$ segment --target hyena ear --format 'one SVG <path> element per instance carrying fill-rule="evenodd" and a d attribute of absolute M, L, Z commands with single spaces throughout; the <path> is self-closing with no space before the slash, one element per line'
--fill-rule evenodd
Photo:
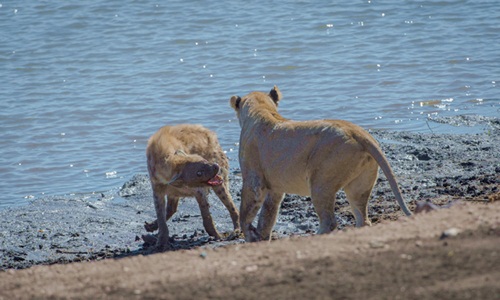
<path fill-rule="evenodd" d="M 273 101 L 274 101 L 277 106 L 278 104 L 278 102 L 282 99 L 282 95 L 280 91 L 276 85 L 271 90 L 269 93 L 269 95 Z"/>
<path fill-rule="evenodd" d="M 173 153 L 176 155 L 187 156 L 187 154 L 183 151 L 179 149 L 180 150 L 177 150 Z"/>
<path fill-rule="evenodd" d="M 234 110 L 238 110 L 240 105 L 241 99 L 241 97 L 234 95 L 236 96 L 232 96 L 230 100 L 230 104 L 231 106 Z"/>
<path fill-rule="evenodd" d="M 182 173 L 176 173 L 178 174 L 174 174 L 172 178 L 167 182 L 167 184 L 171 184 L 173 183 L 180 178 L 181 174 Z"/>

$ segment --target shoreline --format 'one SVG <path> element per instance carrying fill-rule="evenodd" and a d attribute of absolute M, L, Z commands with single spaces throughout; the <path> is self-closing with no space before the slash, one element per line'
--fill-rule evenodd
<path fill-rule="evenodd" d="M 150 254 L 148 247 L 144 246 L 140 236 L 146 233 L 143 227 L 144 221 L 152 221 L 155 217 L 149 181 L 146 174 L 137 174 L 125 183 L 118 193 L 113 192 L 57 196 L 52 196 L 36 200 L 28 205 L 0 210 L 0 217 L 3 221 L 0 231 L 0 270 L 29 268 L 35 265 L 48 265 Z M 488 203 L 488 196 L 499 192 L 500 180 L 500 119 L 461 116 L 442 121 L 451 124 L 458 122 L 472 122 L 484 124 L 492 129 L 481 134 L 463 135 L 380 131 L 370 131 L 380 143 L 394 171 L 404 198 L 412 211 L 418 201 L 430 201 L 438 206 L 445 206 L 459 200 L 467 202 Z M 194 199 L 181 200 L 178 211 L 168 223 L 172 241 L 175 249 L 216 248 L 245 242 L 240 238 L 228 241 L 213 241 L 204 231 L 198 207 Z M 276 238 L 311 235 L 317 230 L 318 221 L 309 197 L 287 195 L 281 206 L 279 217 L 274 229 Z M 384 175 L 380 173 L 369 204 L 369 216 L 374 224 L 404 217 L 396 202 Z M 230 232 L 232 227 L 228 212 L 212 193 L 209 200 L 213 217 L 219 232 Z M 344 193 L 337 194 L 336 208 L 339 230 L 353 227 L 353 220 Z M 230 178 L 230 189 L 235 203 L 239 208 L 240 200 L 241 178 L 234 171 Z"/>

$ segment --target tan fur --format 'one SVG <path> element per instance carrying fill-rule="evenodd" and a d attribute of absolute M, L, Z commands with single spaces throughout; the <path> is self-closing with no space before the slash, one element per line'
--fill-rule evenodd
<path fill-rule="evenodd" d="M 239 230 L 239 215 L 229 192 L 228 172 L 229 168 L 228 161 L 219 144 L 215 133 L 199 125 L 187 125 L 166 126 L 157 131 L 149 140 L 146 152 L 148 169 L 153 191 L 157 220 L 145 224 L 146 231 L 153 231 L 159 228 L 159 233 L 156 247 L 161 251 L 168 249 L 168 230 L 166 222 L 177 210 L 178 202 L 181 197 L 195 197 L 198 202 L 203 220 L 204 227 L 208 234 L 220 240 L 220 236 L 216 229 L 209 211 L 209 204 L 207 198 L 211 187 L 227 208 L 231 216 L 235 230 Z M 207 181 L 218 174 L 223 181 L 220 185 L 210 185 Z M 167 203 L 165 204 L 165 195 L 167 195 Z"/>
<path fill-rule="evenodd" d="M 400 206 L 407 215 L 412 215 L 403 200 L 392 170 L 376 141 L 371 135 L 360 127 L 347 121 L 337 120 L 294 121 L 286 119 L 278 113 L 277 107 L 282 94 L 276 86 L 269 93 L 253 92 L 243 97 L 233 96 L 230 100 L 230 105 L 236 111 L 241 128 L 239 157 L 243 180 L 240 214 L 241 227 L 247 241 L 268 240 L 271 234 L 284 193 L 290 193 L 311 197 L 320 221 L 318 233 L 327 233 L 336 228 L 334 209 L 336 193 L 341 187 L 345 191 L 358 227 L 370 223 L 367 213 L 367 205 L 372 189 L 377 178 L 379 164 L 386 176 Z M 262 205 L 257 230 L 251 224 Z"/>

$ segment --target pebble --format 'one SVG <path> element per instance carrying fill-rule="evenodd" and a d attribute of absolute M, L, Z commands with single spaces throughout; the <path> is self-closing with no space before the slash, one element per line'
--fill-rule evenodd
<path fill-rule="evenodd" d="M 256 265 L 253 265 L 245 267 L 245 271 L 250 272 L 254 272 L 258 270 L 258 266 Z"/>
<path fill-rule="evenodd" d="M 371 248 L 377 249 L 379 248 L 383 248 L 387 245 L 386 244 L 380 241 L 371 241 L 369 244 Z"/>
<path fill-rule="evenodd" d="M 440 239 L 444 239 L 446 238 L 453 237 L 457 236 L 460 232 L 461 231 L 457 228 L 452 227 L 442 232 Z"/>
<path fill-rule="evenodd" d="M 412 256 L 408 254 L 402 254 L 399 256 L 403 259 L 407 260 L 411 260 L 412 258 Z"/>

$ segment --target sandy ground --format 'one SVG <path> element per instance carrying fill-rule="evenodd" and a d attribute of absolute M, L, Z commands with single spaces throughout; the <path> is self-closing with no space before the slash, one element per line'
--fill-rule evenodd
<path fill-rule="evenodd" d="M 139 174 L 125 183 L 121 190 L 102 193 L 56 196 L 37 200 L 29 205 L 0 211 L 0 299 L 95 298 L 148 298 L 163 299 L 224 298 L 247 299 L 266 297 L 274 299 L 321 298 L 358 299 L 362 297 L 372 299 L 500 299 L 500 293 L 500 202 L 500 150 L 500 120 L 477 117 L 462 117 L 440 122 L 464 124 L 474 122 L 489 128 L 483 134 L 465 135 L 445 135 L 378 131 L 372 133 L 380 142 L 396 174 L 405 199 L 412 210 L 423 203 L 433 203 L 438 209 L 408 217 L 403 216 L 383 175 L 379 179 L 372 194 L 369 215 L 375 226 L 356 229 L 344 193 L 337 194 L 336 209 L 339 228 L 333 235 L 314 236 L 318 223 L 310 198 L 288 195 L 282 204 L 272 243 L 245 244 L 241 238 L 224 241 L 214 241 L 204 232 L 196 202 L 188 198 L 179 205 L 179 210 L 169 223 L 172 244 L 176 250 L 154 255 L 139 237 L 144 234 L 143 223 L 155 217 L 147 175 Z M 231 221 L 223 206 L 215 197 L 210 197 L 211 210 L 220 232 L 231 231 Z M 238 206 L 240 199 L 241 180 L 236 170 L 231 177 L 231 192 Z"/>

